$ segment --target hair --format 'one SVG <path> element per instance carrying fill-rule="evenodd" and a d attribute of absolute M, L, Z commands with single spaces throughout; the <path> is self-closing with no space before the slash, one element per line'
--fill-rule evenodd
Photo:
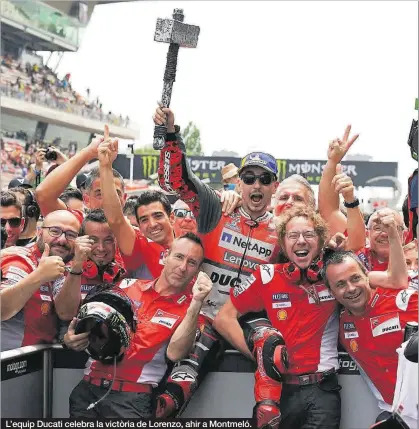
<path fill-rule="evenodd" d="M 65 203 L 67 204 L 70 199 L 76 199 L 83 202 L 83 197 L 82 193 L 79 189 L 71 187 L 69 187 L 61 194 L 59 198 Z"/>
<path fill-rule="evenodd" d="M 99 167 L 94 167 L 88 174 L 87 172 L 87 177 L 84 184 L 84 188 L 87 192 L 91 189 L 92 185 L 95 180 L 100 178 L 100 171 Z M 124 190 L 125 192 L 125 184 L 124 180 L 122 176 L 117 170 L 113 169 L 112 168 L 113 176 L 113 177 L 119 179 L 121 182 L 123 192 Z"/>
<path fill-rule="evenodd" d="M 18 186 L 20 187 L 16 187 L 8 189 L 8 191 L 13 193 L 15 194 L 19 194 L 23 195 L 23 202 L 20 203 L 23 205 L 27 204 L 28 194 L 29 194 L 26 188 L 22 187 Z M 19 201 L 21 201 L 18 196 L 17 197 Z"/>
<path fill-rule="evenodd" d="M 309 207 L 313 209 L 314 210 L 316 206 L 316 201 L 314 192 L 311 186 L 307 180 L 302 176 L 297 174 L 295 174 L 290 176 L 282 181 L 280 183 L 276 192 L 277 194 L 280 190 L 282 185 L 286 185 L 290 183 L 296 182 L 301 185 L 307 190 Z"/>
<path fill-rule="evenodd" d="M 18 209 L 20 213 L 20 217 L 22 217 L 22 205 L 14 192 L 7 190 L 9 191 L 1 191 L 0 195 L 1 203 L 1 207 L 10 207 L 14 206 Z"/>
<path fill-rule="evenodd" d="M 28 189 L 23 187 L 16 187 L 9 189 L 9 191 L 15 193 L 19 202 L 21 202 L 22 208 L 22 216 L 26 218 L 26 221 L 30 217 L 38 221 L 40 217 L 40 209 L 38 204 L 36 200 L 35 193 L 32 189 Z M 24 198 L 22 203 L 21 201 L 18 194 L 22 194 Z M 27 215 L 29 211 L 31 216 Z M 32 206 L 29 210 L 27 209 Z"/>
<path fill-rule="evenodd" d="M 138 200 L 139 199 L 135 196 L 132 196 L 127 199 L 123 208 L 123 214 L 126 216 L 135 216 L 136 211 L 136 207 Z"/>
<path fill-rule="evenodd" d="M 97 209 L 93 209 L 89 210 L 87 214 L 86 214 L 82 223 L 81 230 L 81 234 L 84 235 L 85 233 L 85 228 L 87 223 L 90 222 L 100 223 L 102 224 L 107 223 L 107 221 L 104 210 L 99 208 L 95 208 Z"/>
<path fill-rule="evenodd" d="M 328 236 L 328 227 L 326 221 L 317 213 L 312 209 L 304 207 L 297 207 L 287 211 L 278 218 L 277 228 L 279 245 L 280 244 L 282 249 L 284 249 L 284 245 L 286 232 L 286 227 L 289 222 L 292 219 L 296 217 L 302 217 L 312 221 L 314 225 L 314 229 L 318 236 L 319 240 L 320 248 L 324 246 L 327 240 Z"/>
<path fill-rule="evenodd" d="M 325 282 L 325 284 L 330 290 L 330 284 L 327 277 L 327 268 L 331 265 L 335 265 L 343 263 L 347 258 L 353 259 L 358 265 L 365 276 L 367 276 L 368 272 L 366 268 L 359 258 L 351 251 L 343 250 L 331 251 L 329 250 L 323 258 L 323 266 L 321 271 L 321 275 Z"/>
<path fill-rule="evenodd" d="M 138 214 L 138 209 L 139 207 L 148 205 L 155 202 L 160 202 L 163 206 L 164 210 L 168 216 L 170 216 L 172 209 L 170 202 L 167 197 L 162 191 L 154 190 L 147 190 L 140 193 L 137 200 L 135 207 L 135 214 L 139 223 Z"/>
<path fill-rule="evenodd" d="M 176 240 L 186 239 L 191 241 L 199 245 L 202 249 L 204 252 L 204 249 L 202 241 L 199 237 L 199 236 L 192 232 L 187 232 L 181 236 L 176 238 Z"/>
<path fill-rule="evenodd" d="M 403 252 L 407 252 L 411 250 L 418 250 L 418 244 L 416 240 L 414 240 L 403 246 Z"/>

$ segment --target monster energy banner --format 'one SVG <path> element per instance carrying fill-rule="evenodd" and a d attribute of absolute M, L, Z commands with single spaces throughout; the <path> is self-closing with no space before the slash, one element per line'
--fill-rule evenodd
<path fill-rule="evenodd" d="M 371 179 L 387 175 L 386 179 L 375 181 L 369 186 L 385 186 L 392 187 L 394 183 L 387 177 L 393 177 L 397 178 L 398 168 L 398 164 L 394 162 L 347 161 L 349 162 L 342 162 L 344 172 L 348 174 L 352 179 L 355 186 L 368 186 L 367 182 Z M 303 176 L 313 185 L 319 184 L 322 172 L 326 162 L 325 160 L 285 160 L 278 159 L 277 162 L 279 179 L 280 181 L 294 174 L 298 174 Z M 221 168 L 228 163 L 233 163 L 240 167 L 241 158 L 225 157 L 214 157 L 192 156 L 186 159 L 193 172 L 201 179 L 209 179 L 211 183 L 221 183 Z M 135 155 L 134 160 L 134 179 L 139 180 L 144 179 L 149 180 L 151 176 L 157 173 L 158 167 L 158 156 L 154 155 Z M 130 160 L 123 155 L 119 155 L 114 163 L 114 168 L 118 170 L 125 178 L 129 178 L 129 168 Z"/>

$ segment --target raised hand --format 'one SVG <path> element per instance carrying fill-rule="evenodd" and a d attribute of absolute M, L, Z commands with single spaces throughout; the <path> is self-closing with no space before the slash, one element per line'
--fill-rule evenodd
<path fill-rule="evenodd" d="M 156 109 L 153 119 L 155 125 L 162 125 L 166 124 L 168 133 L 174 133 L 175 131 L 175 120 L 173 111 L 169 108 L 164 108 L 160 102 L 159 105 Z"/>
<path fill-rule="evenodd" d="M 224 190 L 222 191 L 221 192 L 220 201 L 222 204 L 222 211 L 225 216 L 227 216 L 231 214 L 237 207 L 241 206 L 241 197 L 237 192 L 230 190 Z"/>
<path fill-rule="evenodd" d="M 65 273 L 65 265 L 62 258 L 58 256 L 49 256 L 50 250 L 49 244 L 45 243 L 44 251 L 39 263 L 37 270 L 39 274 L 41 279 L 41 283 L 45 283 L 56 279 Z"/>
<path fill-rule="evenodd" d="M 351 127 L 349 124 L 346 128 L 342 139 L 336 138 L 329 143 L 328 154 L 328 159 L 336 163 L 340 163 L 352 145 L 358 138 L 360 134 L 356 134 L 350 137 Z"/>
<path fill-rule="evenodd" d="M 75 254 L 73 259 L 72 268 L 77 271 L 82 270 L 83 263 L 87 261 L 90 256 L 92 248 L 93 242 L 87 234 L 83 236 L 79 237 L 75 240 Z"/>
<path fill-rule="evenodd" d="M 103 166 L 112 166 L 112 164 L 116 158 L 118 154 L 118 139 L 111 139 L 109 135 L 109 129 L 108 125 L 105 125 L 103 141 L 99 144 L 97 149 L 99 162 Z"/>
<path fill-rule="evenodd" d="M 355 200 L 354 191 L 354 187 L 352 179 L 346 174 L 342 172 L 342 168 L 341 164 L 337 164 L 336 169 L 336 174 L 332 180 L 332 185 L 336 193 L 341 194 L 346 202 L 350 203 Z"/>
<path fill-rule="evenodd" d="M 197 279 L 194 285 L 192 290 L 193 298 L 194 300 L 202 303 L 211 290 L 213 285 L 211 280 L 207 274 L 201 271 L 198 275 Z"/>

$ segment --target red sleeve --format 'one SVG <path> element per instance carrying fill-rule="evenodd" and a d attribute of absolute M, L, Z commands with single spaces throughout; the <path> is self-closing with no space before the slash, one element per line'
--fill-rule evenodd
<path fill-rule="evenodd" d="M 230 290 L 230 297 L 233 304 L 240 313 L 243 314 L 250 312 L 262 311 L 264 308 L 264 304 L 262 299 L 261 288 L 262 284 L 261 277 L 260 268 L 255 271 L 240 284 Z"/>
<path fill-rule="evenodd" d="M 147 251 L 148 243 L 147 238 L 141 233 L 139 229 L 135 228 L 135 234 L 136 234 L 135 238 L 134 247 L 132 252 L 129 256 L 121 253 L 122 260 L 127 270 L 135 270 L 141 265 L 145 263 L 143 255 Z"/>
<path fill-rule="evenodd" d="M 33 271 L 33 268 L 26 262 L 22 259 L 16 256 L 11 257 L 7 257 L 2 260 L 1 268 L 2 274 L 2 280 L 1 287 L 6 287 L 15 284 L 24 278 Z"/>

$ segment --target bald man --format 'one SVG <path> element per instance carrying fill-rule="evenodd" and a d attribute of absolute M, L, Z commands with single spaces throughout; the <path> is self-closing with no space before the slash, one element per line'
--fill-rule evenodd
<path fill-rule="evenodd" d="M 1 309 L 1 351 L 13 349 L 24 346 L 45 343 L 52 343 L 57 334 L 58 321 L 53 305 L 53 282 L 65 272 L 66 264 L 73 258 L 75 242 L 80 230 L 80 221 L 75 215 L 66 210 L 58 210 L 47 215 L 37 233 L 37 241 L 30 246 L 16 248 L 16 254 L 8 253 L 1 261 L 2 278 L 0 287 Z"/>

